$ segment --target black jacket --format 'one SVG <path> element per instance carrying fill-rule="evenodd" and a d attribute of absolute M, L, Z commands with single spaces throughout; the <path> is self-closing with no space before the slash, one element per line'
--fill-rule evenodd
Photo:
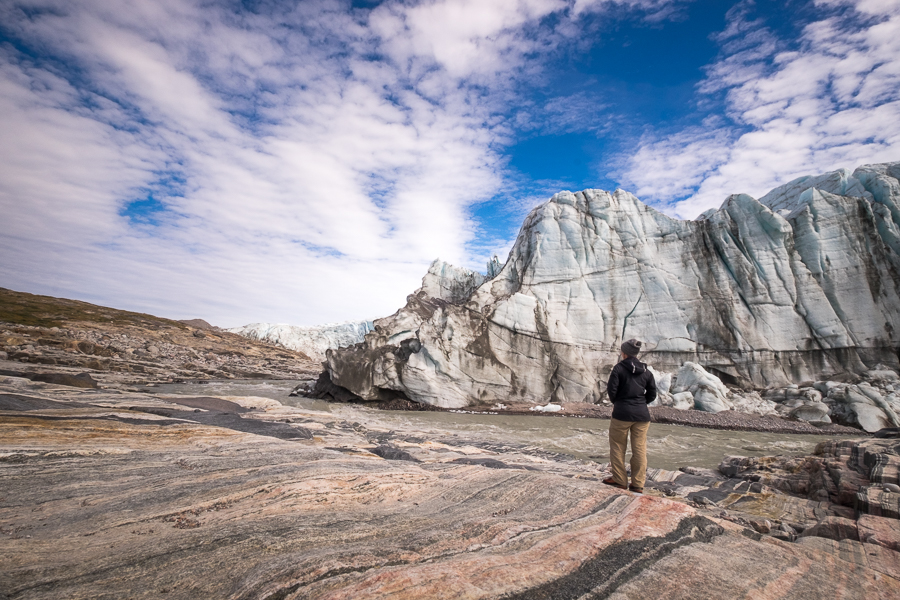
<path fill-rule="evenodd" d="M 607 392 L 614 405 L 612 418 L 623 421 L 647 422 L 651 420 L 647 405 L 655 400 L 657 396 L 657 390 L 654 376 L 647 368 L 647 364 L 639 362 L 635 357 L 628 357 L 620 362 L 614 367 L 607 384 Z"/>

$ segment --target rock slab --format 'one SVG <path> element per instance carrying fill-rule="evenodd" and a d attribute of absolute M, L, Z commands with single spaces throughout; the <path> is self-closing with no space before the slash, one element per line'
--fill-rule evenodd
<path fill-rule="evenodd" d="M 752 589 L 758 598 L 810 598 L 810 585 L 827 597 L 895 598 L 900 592 L 900 580 L 884 566 L 896 553 L 882 545 L 862 555 L 868 562 L 851 561 L 838 549 L 775 543 L 684 502 L 613 489 L 599 481 L 607 472 L 573 459 L 536 457 L 522 450 L 480 451 L 474 439 L 408 441 L 396 453 L 385 451 L 391 432 L 372 431 L 327 412 L 290 408 L 252 398 L 226 400 L 247 409 L 238 418 L 256 423 L 251 434 L 229 422 L 198 423 L 195 410 L 227 410 L 233 407 L 207 399 L 161 399 L 148 395 L 47 387 L 16 389 L 17 397 L 0 416 L 0 595 L 17 600 L 72 598 L 255 598 L 271 600 L 367 598 L 525 598 L 634 597 L 638 590 L 660 597 L 688 597 L 689 588 L 711 597 L 739 597 Z M 312 433 L 286 440 L 279 427 Z"/>

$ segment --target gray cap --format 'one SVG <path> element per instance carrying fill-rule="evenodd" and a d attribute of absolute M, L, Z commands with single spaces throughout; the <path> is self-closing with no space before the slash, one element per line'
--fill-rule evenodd
<path fill-rule="evenodd" d="M 631 357 L 635 357 L 641 352 L 642 346 L 642 342 L 638 340 L 634 339 L 630 339 L 621 345 L 621 351 L 625 353 L 626 355 Z"/>

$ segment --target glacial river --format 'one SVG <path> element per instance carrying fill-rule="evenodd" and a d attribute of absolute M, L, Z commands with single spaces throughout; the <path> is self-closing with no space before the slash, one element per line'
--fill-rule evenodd
<path fill-rule="evenodd" d="M 608 420 L 570 417 L 469 414 L 446 412 L 383 411 L 362 406 L 287 396 L 297 382 L 285 381 L 225 381 L 202 384 L 164 384 L 145 390 L 151 392 L 197 396 L 258 396 L 274 399 L 286 405 L 313 411 L 322 411 L 350 422 L 357 422 L 368 428 L 392 430 L 419 435 L 457 435 L 463 438 L 533 446 L 547 451 L 562 453 L 597 462 L 608 462 Z M 829 438 L 819 436 L 716 430 L 672 425 L 652 424 L 648 437 L 648 462 L 651 467 L 674 469 L 683 466 L 715 468 L 726 455 L 756 456 L 810 454 L 818 443 Z"/>

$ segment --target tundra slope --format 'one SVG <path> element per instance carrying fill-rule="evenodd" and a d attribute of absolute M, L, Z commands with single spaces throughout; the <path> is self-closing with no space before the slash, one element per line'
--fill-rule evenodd
<path fill-rule="evenodd" d="M 528 402 L 599 401 L 622 339 L 639 338 L 646 342 L 645 359 L 662 371 L 674 371 L 690 360 L 729 383 L 749 388 L 780 387 L 796 382 L 851 377 L 880 364 L 896 370 L 900 309 L 900 163 L 870 165 L 794 180 L 757 200 L 745 194 L 731 195 L 721 206 L 690 222 L 667 217 L 624 191 L 561 192 L 528 214 L 504 267 L 493 278 L 482 281 L 436 260 L 423 280 L 423 285 L 396 314 L 377 320 L 361 344 L 327 353 L 327 370 L 318 384 L 319 393 L 381 401 L 404 396 L 417 402 L 452 408 L 517 399 Z"/>

